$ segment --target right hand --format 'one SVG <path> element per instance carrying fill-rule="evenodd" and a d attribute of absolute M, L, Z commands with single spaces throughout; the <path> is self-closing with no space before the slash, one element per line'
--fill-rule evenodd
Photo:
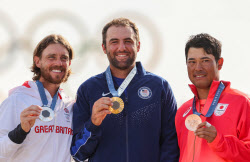
<path fill-rule="evenodd" d="M 25 132 L 29 132 L 31 128 L 32 128 L 35 123 L 35 120 L 38 119 L 42 109 L 40 106 L 34 105 L 32 105 L 22 111 L 20 117 L 21 123 L 21 127 Z"/>
<path fill-rule="evenodd" d="M 97 126 L 101 125 L 102 121 L 103 121 L 107 114 L 111 114 L 111 112 L 109 110 L 109 106 L 113 106 L 112 99 L 108 97 L 103 97 L 101 98 L 94 103 L 92 110 L 91 120 L 93 124 Z"/>

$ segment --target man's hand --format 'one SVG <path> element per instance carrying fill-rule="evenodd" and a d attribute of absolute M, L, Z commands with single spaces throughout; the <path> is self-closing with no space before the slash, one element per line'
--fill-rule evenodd
<path fill-rule="evenodd" d="M 109 110 L 109 106 L 113 106 L 112 99 L 108 97 L 103 97 L 101 98 L 95 102 L 92 109 L 92 113 L 91 120 L 93 124 L 97 126 L 101 125 L 102 121 L 103 121 L 107 114 L 111 114 L 111 112 Z"/>
<path fill-rule="evenodd" d="M 22 111 L 20 117 L 21 123 L 21 127 L 25 132 L 29 132 L 31 128 L 32 128 L 35 123 L 35 120 L 38 119 L 42 109 L 40 106 L 34 105 L 32 105 Z"/>
<path fill-rule="evenodd" d="M 202 123 L 198 125 L 198 126 L 195 132 L 194 132 L 196 136 L 198 136 L 200 138 L 206 139 L 208 143 L 209 143 L 213 142 L 217 135 L 217 131 L 216 128 L 205 121 L 205 122 Z"/>

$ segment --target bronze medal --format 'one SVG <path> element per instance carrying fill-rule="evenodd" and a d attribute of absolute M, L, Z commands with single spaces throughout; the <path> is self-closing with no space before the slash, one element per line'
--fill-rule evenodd
<path fill-rule="evenodd" d="M 191 131 L 195 131 L 200 123 L 202 123 L 202 122 L 201 118 L 197 115 L 196 114 L 192 114 L 188 116 L 185 120 L 185 125 L 187 129 Z"/>
<path fill-rule="evenodd" d="M 110 109 L 111 113 L 116 114 L 120 113 L 124 108 L 124 103 L 122 99 L 118 97 L 112 97 L 112 100 L 113 106 L 109 106 L 109 111 Z"/>

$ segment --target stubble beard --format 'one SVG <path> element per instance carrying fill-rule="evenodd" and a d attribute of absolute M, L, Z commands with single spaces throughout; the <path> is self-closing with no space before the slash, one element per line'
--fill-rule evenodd
<path fill-rule="evenodd" d="M 114 57 L 112 59 L 109 51 L 108 53 L 107 53 L 110 64 L 116 68 L 121 70 L 125 70 L 130 68 L 132 64 L 133 65 L 135 61 L 135 54 L 130 57 L 124 62 L 122 63 L 118 61 L 115 57 L 116 53 L 114 53 Z M 122 64 L 124 65 L 121 65 Z"/>
<path fill-rule="evenodd" d="M 56 84 L 60 84 L 67 81 L 67 80 L 69 76 L 69 70 L 65 71 L 67 70 L 65 68 L 61 67 L 53 67 L 48 69 L 46 68 L 40 68 L 41 72 L 41 77 L 45 78 L 43 79 L 45 80 L 49 82 L 49 83 Z M 49 72 L 53 70 L 51 69 L 59 69 L 63 72 L 66 71 L 64 75 L 64 76 L 60 78 L 60 76 L 58 75 L 55 76 L 55 79 L 53 79 L 53 78 L 50 74 Z"/>

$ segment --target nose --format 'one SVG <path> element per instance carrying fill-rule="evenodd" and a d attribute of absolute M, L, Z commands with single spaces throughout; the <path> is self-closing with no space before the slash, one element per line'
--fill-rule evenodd
<path fill-rule="evenodd" d="M 119 44 L 118 51 L 125 51 L 126 48 L 124 43 L 122 42 Z"/>
<path fill-rule="evenodd" d="M 62 60 L 61 59 L 57 59 L 56 61 L 56 65 L 61 66 L 62 66 Z"/>
<path fill-rule="evenodd" d="M 202 64 L 199 62 L 197 62 L 195 66 L 195 70 L 198 71 L 202 70 Z"/>

